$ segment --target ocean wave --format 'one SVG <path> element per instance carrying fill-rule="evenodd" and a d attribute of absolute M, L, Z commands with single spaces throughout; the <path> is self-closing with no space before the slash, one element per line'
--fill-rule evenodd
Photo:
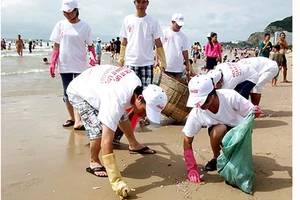
<path fill-rule="evenodd" d="M 25 71 L 9 72 L 3 72 L 2 71 L 1 76 L 6 76 L 13 75 L 22 74 L 37 73 L 47 72 L 50 70 L 46 69 L 32 69 Z"/>

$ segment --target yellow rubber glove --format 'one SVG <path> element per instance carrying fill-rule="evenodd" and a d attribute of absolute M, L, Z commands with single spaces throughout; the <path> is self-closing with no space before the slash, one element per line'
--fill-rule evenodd
<path fill-rule="evenodd" d="M 165 71 L 166 67 L 166 60 L 165 53 L 163 47 L 160 47 L 156 49 L 156 52 L 159 57 L 160 63 L 161 61 L 160 67 L 162 71 Z"/>
<path fill-rule="evenodd" d="M 132 191 L 126 184 L 126 183 L 121 180 L 122 178 L 118 167 L 116 162 L 114 153 L 110 153 L 112 154 L 109 154 L 102 156 L 102 159 L 108 175 L 109 180 L 111 184 L 113 191 L 115 191 L 117 195 L 118 195 L 121 197 L 127 197 L 130 193 Z"/>
<path fill-rule="evenodd" d="M 120 56 L 118 62 L 121 67 L 125 66 L 124 65 L 125 60 L 124 62 L 125 55 L 126 47 L 127 46 L 122 45 L 121 44 L 120 52 Z"/>

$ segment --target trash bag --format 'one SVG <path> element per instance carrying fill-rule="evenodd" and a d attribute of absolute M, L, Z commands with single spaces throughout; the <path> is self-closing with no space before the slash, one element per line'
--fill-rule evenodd
<path fill-rule="evenodd" d="M 254 112 L 252 111 L 245 119 L 242 123 L 227 132 L 222 141 L 223 146 L 220 154 L 217 159 L 217 170 L 221 177 L 225 179 L 230 185 L 235 186 L 239 188 L 246 193 L 252 194 L 253 185 L 254 179 L 254 174 L 252 154 L 252 131 L 254 120 Z"/>

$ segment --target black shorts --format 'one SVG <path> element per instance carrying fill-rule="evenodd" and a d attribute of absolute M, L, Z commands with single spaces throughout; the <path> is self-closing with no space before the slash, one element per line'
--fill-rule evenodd
<path fill-rule="evenodd" d="M 285 55 L 282 55 L 282 67 L 287 67 L 287 60 Z"/>
<path fill-rule="evenodd" d="M 216 125 L 213 125 L 209 127 L 208 130 L 208 134 L 210 137 L 210 133 Z M 227 130 L 227 132 L 233 128 L 233 127 L 223 124 L 226 126 Z"/>
<path fill-rule="evenodd" d="M 207 69 L 214 69 L 214 68 L 217 64 L 217 58 L 207 57 L 206 66 Z"/>

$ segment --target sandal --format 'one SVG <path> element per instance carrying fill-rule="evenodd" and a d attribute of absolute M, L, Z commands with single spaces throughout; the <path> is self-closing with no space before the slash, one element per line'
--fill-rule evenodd
<path fill-rule="evenodd" d="M 75 121 L 69 120 L 68 120 L 61 126 L 65 127 L 69 127 L 74 125 L 75 123 Z"/>
<path fill-rule="evenodd" d="M 208 171 L 213 171 L 217 170 L 217 159 L 214 158 L 210 160 L 205 166 L 205 170 Z"/>
<path fill-rule="evenodd" d="M 139 121 L 140 125 L 141 126 L 145 126 L 150 125 L 150 123 L 148 119 L 146 118 L 142 119 L 140 119 L 140 123 Z"/>

